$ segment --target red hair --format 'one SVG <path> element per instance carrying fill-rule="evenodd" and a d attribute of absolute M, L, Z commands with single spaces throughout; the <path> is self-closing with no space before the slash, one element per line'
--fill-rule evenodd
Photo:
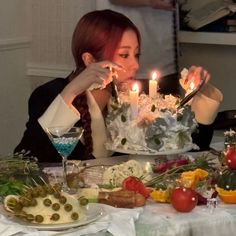
<path fill-rule="evenodd" d="M 105 60 L 112 60 L 116 49 L 117 48 L 122 36 L 125 31 L 131 29 L 136 33 L 138 40 L 140 46 L 141 40 L 139 31 L 137 28 L 132 22 L 131 20 L 122 14 L 111 10 L 100 10 L 88 13 L 82 17 L 76 26 L 72 39 L 72 52 L 76 66 L 79 71 L 83 70 L 85 67 L 84 63 L 82 59 L 82 54 L 86 52 L 91 53 L 94 58 L 98 61 Z"/>

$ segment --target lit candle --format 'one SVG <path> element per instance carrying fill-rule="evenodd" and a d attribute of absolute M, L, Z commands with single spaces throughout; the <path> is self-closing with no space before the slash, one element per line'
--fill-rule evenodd
<path fill-rule="evenodd" d="M 136 117 L 138 113 L 138 106 L 139 92 L 139 88 L 137 83 L 136 82 L 133 86 L 131 91 L 130 92 L 130 99 L 131 113 L 131 117 L 132 119 Z"/>
<path fill-rule="evenodd" d="M 151 75 L 151 79 L 149 81 L 149 96 L 152 98 L 156 97 L 158 85 L 157 82 L 159 74 L 157 71 L 153 71 Z"/>
<path fill-rule="evenodd" d="M 191 82 L 189 86 L 189 87 L 192 92 L 195 88 L 195 86 L 194 82 Z"/>

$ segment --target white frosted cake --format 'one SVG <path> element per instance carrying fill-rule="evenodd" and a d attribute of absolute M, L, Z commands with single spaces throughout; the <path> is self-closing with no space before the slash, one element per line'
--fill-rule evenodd
<path fill-rule="evenodd" d="M 109 133 L 109 142 L 106 143 L 106 149 L 129 153 L 157 153 L 182 150 L 189 147 L 192 148 L 192 140 L 191 135 L 197 125 L 194 115 L 189 105 L 177 110 L 179 99 L 171 95 L 163 96 L 159 94 L 154 98 L 151 98 L 145 94 L 141 94 L 138 99 L 138 108 L 136 114 L 132 114 L 130 95 L 120 94 L 119 96 L 121 103 L 119 107 L 111 105 L 109 113 L 106 120 L 107 129 Z"/>

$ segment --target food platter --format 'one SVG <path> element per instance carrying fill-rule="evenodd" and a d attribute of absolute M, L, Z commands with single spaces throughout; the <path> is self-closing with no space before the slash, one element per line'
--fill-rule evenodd
<path fill-rule="evenodd" d="M 88 204 L 84 209 L 84 215 L 85 215 L 82 219 L 72 222 L 68 223 L 54 224 L 43 224 L 31 223 L 23 221 L 16 217 L 15 217 L 8 213 L 2 208 L 1 207 L 0 213 L 6 216 L 12 221 L 16 223 L 18 223 L 24 226 L 25 226 L 39 230 L 57 231 L 69 229 L 81 226 L 86 225 L 97 220 L 98 219 L 104 214 L 103 211 L 102 207 L 96 204 Z"/>
<path fill-rule="evenodd" d="M 121 153 L 129 154 L 134 155 L 148 155 L 152 156 L 161 155 L 169 155 L 185 153 L 185 152 L 189 151 L 195 147 L 195 145 L 194 144 L 190 144 L 181 149 L 172 149 L 163 151 L 159 151 L 151 150 L 151 149 L 147 151 L 136 150 L 132 149 L 121 149 L 123 148 L 110 149 L 110 151 Z"/>

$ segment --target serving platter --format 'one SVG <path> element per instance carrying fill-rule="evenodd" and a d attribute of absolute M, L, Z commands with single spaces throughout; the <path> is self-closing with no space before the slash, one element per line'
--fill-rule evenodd
<path fill-rule="evenodd" d="M 195 147 L 195 145 L 194 144 L 190 144 L 181 149 L 172 149 L 163 151 L 159 151 L 151 150 L 151 149 L 147 151 L 136 150 L 132 149 L 124 149 L 120 148 L 112 149 L 108 149 L 111 151 L 121 153 L 135 155 L 148 155 L 152 156 L 161 155 L 169 155 L 185 153 L 185 152 L 189 151 Z"/>
<path fill-rule="evenodd" d="M 86 225 L 99 219 L 104 213 L 102 207 L 97 204 L 88 204 L 84 209 L 84 217 L 76 221 L 68 223 L 64 223 L 56 224 L 57 223 L 51 224 L 45 224 L 31 223 L 21 220 L 18 218 L 12 215 L 11 213 L 7 212 L 1 206 L 0 213 L 3 215 L 7 217 L 7 218 L 15 223 L 21 224 L 21 225 L 25 226 L 39 230 L 58 231 L 69 229 L 81 226 Z"/>

